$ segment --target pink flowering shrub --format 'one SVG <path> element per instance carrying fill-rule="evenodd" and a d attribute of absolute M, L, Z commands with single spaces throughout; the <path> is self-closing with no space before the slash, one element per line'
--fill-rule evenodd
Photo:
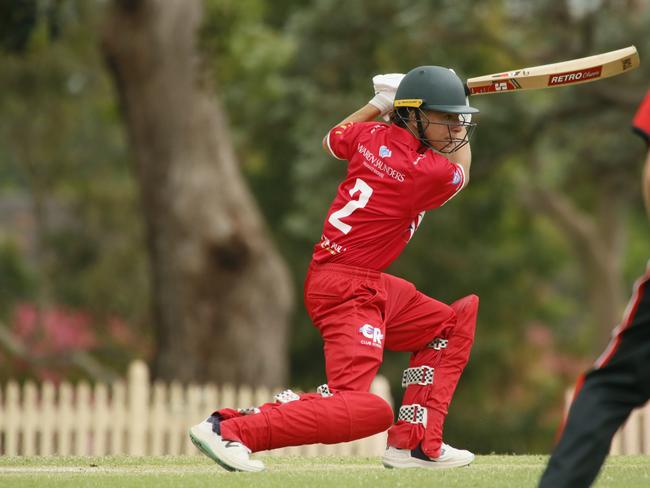
<path fill-rule="evenodd" d="M 148 343 L 146 339 L 136 338 L 132 330 L 125 321 L 117 317 L 98 319 L 86 311 L 73 309 L 57 305 L 41 308 L 32 303 L 21 303 L 15 307 L 10 318 L 10 332 L 23 351 L 22 355 L 3 354 L 0 358 L 0 368 L 5 378 L 25 378 L 30 377 L 41 380 L 59 381 L 85 375 L 71 359 L 80 352 L 92 354 L 105 368 L 118 372 L 131 358 L 137 356 L 142 357 L 147 355 Z M 106 359 L 113 363 L 117 360 L 118 364 L 104 364 Z"/>
<path fill-rule="evenodd" d="M 77 350 L 91 350 L 97 346 L 97 337 L 91 326 L 92 319 L 87 313 L 73 310 L 68 310 L 62 307 L 54 307 L 40 311 L 34 304 L 22 303 L 15 308 L 12 323 L 12 330 L 14 334 L 30 350 L 31 354 L 39 356 L 49 356 Z"/>

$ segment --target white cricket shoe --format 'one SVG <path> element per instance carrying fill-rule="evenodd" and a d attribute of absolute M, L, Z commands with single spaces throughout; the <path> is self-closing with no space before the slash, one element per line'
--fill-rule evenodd
<path fill-rule="evenodd" d="M 453 447 L 443 443 L 440 452 L 440 456 L 436 458 L 430 458 L 424 454 L 420 446 L 413 450 L 405 449 L 400 449 L 388 446 L 382 458 L 383 465 L 388 468 L 416 468 L 421 467 L 435 469 L 453 468 L 467 466 L 474 460 L 475 456 L 470 451 L 457 449 Z"/>
<path fill-rule="evenodd" d="M 190 428 L 189 435 L 192 441 L 199 450 L 228 471 L 234 471 L 257 472 L 264 470 L 265 466 L 261 461 L 250 459 L 251 450 L 239 442 L 226 440 L 221 437 L 218 418 L 214 417 L 210 418 Z M 216 427 L 212 426 L 216 423 Z"/>

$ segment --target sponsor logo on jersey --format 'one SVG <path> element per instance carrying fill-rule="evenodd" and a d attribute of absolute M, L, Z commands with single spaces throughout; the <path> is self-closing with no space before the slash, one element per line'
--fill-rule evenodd
<path fill-rule="evenodd" d="M 581 70 L 563 73 L 551 76 L 547 86 L 551 86 L 575 83 L 588 80 L 593 78 L 597 78 L 601 76 L 602 66 L 596 66 L 598 67 L 589 68 Z"/>
<path fill-rule="evenodd" d="M 321 235 L 321 241 L 320 246 L 331 254 L 334 255 L 338 254 L 346 250 L 346 248 L 344 248 L 340 245 L 336 243 L 331 241 L 325 235 Z"/>
<path fill-rule="evenodd" d="M 370 165 L 378 170 L 380 175 L 385 174 L 402 183 L 405 179 L 404 174 L 396 170 L 385 162 L 362 144 L 360 142 L 357 147 L 358 152 Z"/>
<path fill-rule="evenodd" d="M 365 324 L 359 328 L 359 331 L 365 339 L 361 339 L 361 344 L 381 348 L 382 346 L 382 341 L 384 337 L 382 333 L 380 328 L 373 326 L 369 324 Z"/>
<path fill-rule="evenodd" d="M 391 157 L 392 153 L 392 151 L 385 146 L 382 145 L 379 150 L 379 154 L 382 158 L 386 158 Z"/>
<path fill-rule="evenodd" d="M 460 168 L 456 168 L 454 171 L 452 178 L 452 183 L 453 185 L 457 185 L 462 182 L 463 177 L 462 172 Z"/>

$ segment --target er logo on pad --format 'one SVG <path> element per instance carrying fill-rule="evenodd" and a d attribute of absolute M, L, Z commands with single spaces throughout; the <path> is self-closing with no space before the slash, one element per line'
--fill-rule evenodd
<path fill-rule="evenodd" d="M 382 347 L 382 341 L 384 337 L 382 333 L 380 328 L 373 326 L 369 324 L 364 324 L 359 330 L 364 337 L 369 340 L 361 340 L 361 344 L 368 345 L 380 348 Z"/>

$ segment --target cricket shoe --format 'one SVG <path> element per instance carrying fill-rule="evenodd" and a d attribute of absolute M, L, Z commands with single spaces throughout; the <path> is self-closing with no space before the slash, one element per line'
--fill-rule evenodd
<path fill-rule="evenodd" d="M 265 466 L 261 461 L 250 459 L 251 450 L 239 442 L 223 439 L 221 435 L 220 426 L 220 418 L 216 416 L 211 416 L 206 420 L 190 428 L 189 435 L 195 446 L 204 454 L 228 471 L 234 471 L 257 472 L 264 470 Z"/>
<path fill-rule="evenodd" d="M 385 452 L 382 459 L 383 465 L 388 468 L 416 468 L 420 467 L 434 469 L 440 469 L 461 467 L 469 465 L 475 458 L 474 454 L 466 450 L 460 450 L 443 443 L 440 450 L 440 455 L 436 458 L 429 458 L 422 450 L 420 444 L 413 450 L 388 447 Z"/>

